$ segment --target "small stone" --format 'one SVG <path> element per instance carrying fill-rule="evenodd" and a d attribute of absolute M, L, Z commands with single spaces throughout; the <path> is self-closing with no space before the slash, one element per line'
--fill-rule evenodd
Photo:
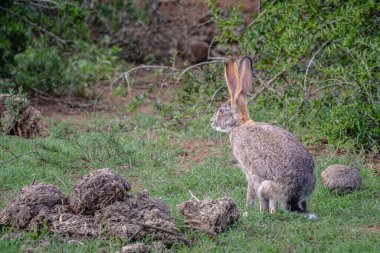
<path fill-rule="evenodd" d="M 330 166 L 321 173 L 321 176 L 323 180 L 324 186 L 330 190 L 335 191 L 341 194 L 351 192 L 361 187 L 362 179 L 357 168 L 355 168 L 343 165 L 336 164 Z"/>
<path fill-rule="evenodd" d="M 317 215 L 313 213 L 310 213 L 308 216 L 308 220 L 310 221 L 314 221 L 319 220 L 319 219 Z"/>

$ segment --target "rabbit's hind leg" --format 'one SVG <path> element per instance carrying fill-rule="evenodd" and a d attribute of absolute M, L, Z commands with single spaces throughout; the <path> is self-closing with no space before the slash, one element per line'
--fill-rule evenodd
<path fill-rule="evenodd" d="M 263 180 L 265 181 L 262 181 L 258 190 L 258 195 L 260 202 L 260 210 L 261 212 L 269 210 L 271 214 L 273 214 L 277 212 L 277 206 L 278 192 L 279 188 L 277 184 L 272 181 L 268 180 Z"/>
<path fill-rule="evenodd" d="M 259 193 L 259 190 L 262 183 L 262 182 L 266 180 L 254 174 L 253 175 L 251 174 L 252 175 L 247 175 L 248 184 L 247 197 L 247 207 L 252 207 L 256 198 L 256 197 Z M 261 198 L 261 196 L 257 196 L 259 197 L 260 206 L 260 210 L 265 210 L 269 208 L 265 207 L 268 205 L 265 200 L 264 198 Z"/>
<path fill-rule="evenodd" d="M 246 206 L 249 208 L 251 208 L 253 205 L 255 201 L 256 197 L 256 189 L 255 191 L 254 183 L 252 179 L 248 178 L 248 183 L 246 199 Z"/>
<path fill-rule="evenodd" d="M 307 204 L 306 200 L 305 200 L 301 202 L 301 205 L 303 212 L 307 212 Z"/>
<path fill-rule="evenodd" d="M 269 210 L 271 214 L 276 214 L 277 212 L 277 201 L 274 199 L 270 199 L 269 202 Z"/>

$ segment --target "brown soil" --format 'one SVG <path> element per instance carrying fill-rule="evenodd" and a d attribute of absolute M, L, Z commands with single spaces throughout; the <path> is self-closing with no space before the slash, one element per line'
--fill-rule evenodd
<path fill-rule="evenodd" d="M 186 171 L 192 164 L 199 164 L 209 157 L 222 157 L 222 153 L 221 148 L 223 144 L 225 144 L 223 140 L 218 140 L 196 139 L 190 139 L 192 140 L 187 140 L 181 143 L 180 142 L 180 146 L 182 151 L 180 154 L 181 159 L 180 164 Z"/>
<path fill-rule="evenodd" d="M 105 83 L 92 88 L 85 97 L 83 96 L 74 95 L 61 97 L 52 96 L 37 90 L 33 95 L 30 100 L 32 104 L 41 114 L 42 118 L 51 118 L 59 122 L 64 122 L 71 121 L 75 123 L 80 127 L 84 125 L 89 121 L 100 115 L 107 117 L 113 117 L 117 114 L 130 115 L 131 113 L 128 109 L 128 105 L 137 97 L 146 94 L 148 95 L 147 99 L 135 111 L 150 114 L 156 113 L 153 101 L 159 99 L 162 103 L 171 101 L 175 98 L 173 84 L 166 83 L 166 76 L 161 76 L 156 74 L 151 70 L 141 69 L 134 72 L 134 83 L 131 79 L 131 87 L 127 88 L 128 94 L 124 96 L 120 95 L 115 95 L 115 90 L 118 85 L 126 86 L 123 79 L 113 88 L 109 84 Z M 148 89 L 152 89 L 151 93 Z M 97 102 L 91 102 L 92 100 Z"/>
<path fill-rule="evenodd" d="M 379 225 L 373 226 L 368 228 L 369 231 L 371 232 L 380 234 L 380 223 Z"/>
<path fill-rule="evenodd" d="M 185 219 L 185 224 L 190 228 L 208 233 L 212 235 L 215 235 L 222 232 L 226 228 L 236 222 L 239 218 L 239 213 L 235 203 L 232 198 L 226 197 L 221 199 L 213 200 L 209 200 L 199 201 L 195 199 L 190 200 L 181 204 L 179 208 Z"/>

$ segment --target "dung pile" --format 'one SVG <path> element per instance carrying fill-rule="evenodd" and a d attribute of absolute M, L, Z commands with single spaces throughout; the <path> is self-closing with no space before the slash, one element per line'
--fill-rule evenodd
<path fill-rule="evenodd" d="M 179 207 L 181 212 L 184 216 L 185 220 L 185 224 L 190 228 L 198 230 L 203 231 L 212 235 L 215 235 L 223 231 L 226 227 L 231 225 L 236 222 L 239 218 L 239 213 L 236 205 L 232 198 L 226 197 L 221 199 L 213 200 L 207 200 L 201 201 L 194 199 L 188 201 L 183 203 Z"/>
<path fill-rule="evenodd" d="M 22 188 L 21 192 L 0 214 L 0 226 L 3 225 L 14 227 L 18 229 L 22 229 L 30 227 L 33 228 L 37 228 L 41 225 L 45 217 L 49 219 L 56 213 L 52 210 L 55 206 L 68 204 L 68 199 L 55 185 L 36 183 Z"/>
<path fill-rule="evenodd" d="M 127 195 L 127 191 L 131 189 L 130 184 L 122 177 L 109 169 L 102 169 L 84 176 L 80 181 L 75 188 L 75 192 L 70 199 L 70 206 L 75 213 L 80 214 L 93 214 L 97 210 L 101 209 L 117 201 L 122 201 L 126 199 Z"/>
<path fill-rule="evenodd" d="M 129 183 L 122 177 L 109 169 L 101 169 L 83 177 L 75 188 L 75 192 L 71 198 L 66 197 L 56 186 L 48 184 L 34 184 L 24 187 L 21 192 L 0 214 L 0 226 L 9 226 L 21 229 L 38 229 L 46 224 L 49 231 L 77 238 L 96 236 L 111 236 L 122 239 L 138 239 L 148 235 L 152 238 L 161 240 L 167 245 L 180 241 L 189 242 L 179 234 L 167 207 L 161 200 L 149 197 L 147 193 L 142 193 L 135 197 L 127 194 L 131 187 Z"/>
<path fill-rule="evenodd" d="M 0 132 L 5 134 L 14 135 L 18 135 L 26 138 L 30 138 L 41 135 L 44 129 L 40 121 L 41 120 L 41 116 L 39 111 L 30 105 L 28 100 L 24 97 L 18 95 L 12 94 L 0 94 Z"/>

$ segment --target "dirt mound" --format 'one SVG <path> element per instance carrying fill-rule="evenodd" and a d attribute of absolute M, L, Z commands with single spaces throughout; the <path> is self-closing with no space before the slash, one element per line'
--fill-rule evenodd
<path fill-rule="evenodd" d="M 337 165 L 332 165 L 325 169 L 321 174 L 325 187 L 331 190 L 341 194 L 348 193 L 353 191 L 361 187 L 362 181 L 360 174 L 358 169 L 352 167 L 336 164 Z"/>
<path fill-rule="evenodd" d="M 12 94 L 0 94 L 0 132 L 11 135 L 18 135 L 26 138 L 30 138 L 41 135 L 44 129 L 41 122 L 41 115 L 39 111 L 30 105 L 26 98 L 22 98 Z"/>
<path fill-rule="evenodd" d="M 133 240 L 148 236 L 153 239 L 162 241 L 167 246 L 180 241 L 190 244 L 190 241 L 183 237 L 178 231 L 168 208 L 161 200 L 149 197 L 146 192 L 140 194 L 136 197 L 127 195 L 127 191 L 131 188 L 129 183 L 122 177 L 109 169 L 101 169 L 83 177 L 75 188 L 75 193 L 69 200 L 57 187 L 47 184 L 34 184 L 24 187 L 21 192 L 0 214 L 0 226 L 10 226 L 21 229 L 38 229 L 45 225 L 50 232 L 66 235 L 75 238 L 98 236 L 111 236 L 116 238 Z"/>
<path fill-rule="evenodd" d="M 14 227 L 20 229 L 30 227 L 38 227 L 43 224 L 45 219 L 50 219 L 52 215 L 51 209 L 58 205 L 67 204 L 68 200 L 61 190 L 59 190 L 55 185 L 37 183 L 24 187 L 21 192 L 0 214 L 0 226 L 5 225 Z"/>
<path fill-rule="evenodd" d="M 130 184 L 122 177 L 111 170 L 106 168 L 94 172 L 84 176 L 75 188 L 75 193 L 70 199 L 70 205 L 73 211 L 78 214 L 93 214 L 95 211 L 100 209 L 117 201 L 123 201 L 127 196 L 127 191 L 131 189 Z"/>
<path fill-rule="evenodd" d="M 193 199 L 183 203 L 179 207 L 181 212 L 185 219 L 185 224 L 191 228 L 194 229 L 203 231 L 213 235 L 215 235 L 223 231 L 226 227 L 231 225 L 236 222 L 239 218 L 239 213 L 235 202 L 229 197 L 219 199 L 215 200 L 208 200 L 200 201 Z"/>

